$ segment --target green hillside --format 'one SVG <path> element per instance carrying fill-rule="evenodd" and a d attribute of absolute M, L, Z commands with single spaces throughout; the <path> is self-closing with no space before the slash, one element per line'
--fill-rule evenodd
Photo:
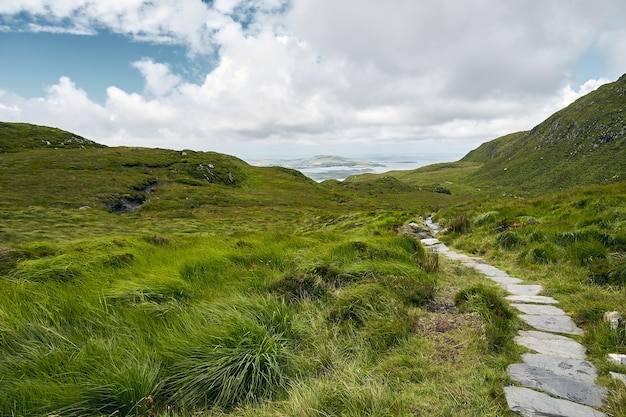
<path fill-rule="evenodd" d="M 603 311 L 621 310 L 626 303 L 626 239 L 625 182 L 570 188 L 559 193 L 530 180 L 535 199 L 486 198 L 519 185 L 484 176 L 506 158 L 509 173 L 521 172 L 533 160 L 517 150 L 533 133 L 516 133 L 481 146 L 462 161 L 379 175 L 354 176 L 345 181 L 316 182 L 293 169 L 252 166 L 235 157 L 218 153 L 104 146 L 61 130 L 25 124 L 1 123 L 0 134 L 0 416 L 107 416 L 206 417 L 482 415 L 496 417 L 511 416 L 501 386 L 511 383 L 505 369 L 522 353 L 511 341 L 522 325 L 507 308 L 503 290 L 474 271 L 430 253 L 415 238 L 424 217 L 432 213 L 446 227 L 440 238 L 459 250 L 479 255 L 506 270 L 548 287 L 587 332 L 582 340 L 601 373 L 599 382 L 609 388 L 609 400 L 603 411 L 610 415 L 624 415 L 626 389 L 609 380 L 608 371 L 625 371 L 606 361 L 607 352 L 626 351 L 626 332 L 611 333 L 602 319 Z M 593 159 L 624 139 L 618 135 L 583 154 Z M 564 146 L 557 139 L 536 152 L 551 152 Z"/>
<path fill-rule="evenodd" d="M 10 123 L 0 122 L 0 153 L 11 152 L 18 152 L 27 150 L 43 148 L 56 149 L 67 149 L 78 148 L 82 149 L 91 148 L 103 148 L 104 146 L 69 132 L 60 129 L 23 123 Z"/>
<path fill-rule="evenodd" d="M 442 188 L 450 190 L 452 194 L 479 197 L 515 196 L 520 197 L 534 196 L 556 192 L 580 185 L 606 184 L 624 181 L 626 173 L 626 74 L 617 81 L 604 85 L 556 113 L 530 131 L 512 133 L 482 144 L 459 161 L 428 166 L 409 171 L 393 171 L 383 174 L 368 174 L 347 178 L 346 183 L 357 183 L 391 175 L 409 185 L 431 190 Z"/>
<path fill-rule="evenodd" d="M 482 167 L 475 172 L 469 180 L 472 184 L 518 195 L 533 195 L 566 189 L 572 186 L 619 182 L 625 180 L 626 166 L 626 74 L 616 82 L 604 85 L 556 113 L 528 132 L 520 132 L 505 136 L 484 144 L 464 157 L 461 161 L 483 163 Z"/>

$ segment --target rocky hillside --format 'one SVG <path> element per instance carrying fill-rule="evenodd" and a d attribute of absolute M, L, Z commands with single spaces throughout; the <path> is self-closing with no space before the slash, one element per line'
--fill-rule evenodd
<path fill-rule="evenodd" d="M 105 146 L 75 134 L 56 128 L 41 126 L 25 123 L 16 123 L 0 122 L 0 153 L 17 152 L 28 150 L 44 148 L 49 149 L 69 149 L 78 148 L 82 149 L 93 148 L 104 148 Z"/>
<path fill-rule="evenodd" d="M 472 174 L 471 183 L 494 187 L 518 194 L 539 194 L 578 185 L 618 182 L 626 180 L 626 74 L 615 82 L 605 85 L 583 97 L 553 115 L 530 131 L 510 134 L 485 143 L 465 156 L 461 161 L 481 163 L 482 167 Z"/>

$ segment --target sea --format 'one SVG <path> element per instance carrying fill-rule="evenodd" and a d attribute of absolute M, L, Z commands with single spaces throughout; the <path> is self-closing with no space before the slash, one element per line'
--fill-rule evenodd
<path fill-rule="evenodd" d="M 421 167 L 438 163 L 456 161 L 464 155 L 452 155 L 447 153 L 442 154 L 388 155 L 366 155 L 352 156 L 348 155 L 334 156 L 325 155 L 282 158 L 249 159 L 245 161 L 256 166 L 279 166 L 296 169 L 315 181 L 320 182 L 331 179 L 342 181 L 350 176 L 369 173 L 382 173 L 401 170 L 411 170 Z"/>

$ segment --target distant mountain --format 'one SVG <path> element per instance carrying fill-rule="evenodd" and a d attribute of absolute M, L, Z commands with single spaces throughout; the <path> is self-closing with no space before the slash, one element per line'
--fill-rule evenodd
<path fill-rule="evenodd" d="M 530 131 L 513 133 L 486 143 L 466 155 L 460 162 L 471 162 L 483 164 L 472 175 L 470 182 L 505 189 L 517 194 L 537 194 L 578 185 L 610 183 L 626 180 L 626 74 L 615 82 L 604 85 L 556 113 Z"/>
<path fill-rule="evenodd" d="M 56 128 L 41 126 L 25 123 L 16 123 L 0 122 L 0 153 L 13 152 L 18 152 L 26 150 L 43 148 L 54 149 L 66 149 L 79 148 L 83 149 L 92 148 L 102 148 L 107 147 L 92 141 L 75 134 Z"/>

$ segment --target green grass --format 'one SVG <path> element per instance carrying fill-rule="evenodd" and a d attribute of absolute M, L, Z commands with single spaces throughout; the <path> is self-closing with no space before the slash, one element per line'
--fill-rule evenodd
<path fill-rule="evenodd" d="M 462 233 L 451 228 L 440 237 L 455 247 L 488 259 L 491 263 L 528 282 L 542 284 L 546 289 L 543 293 L 559 300 L 561 306 L 585 332 L 583 343 L 587 347 L 591 360 L 601 371 L 601 382 L 612 387 L 607 412 L 617 415 L 624 409 L 624 388 L 613 384 L 605 374 L 609 371 L 625 371 L 607 362 L 607 353 L 626 353 L 623 325 L 617 330 L 611 330 L 602 319 L 606 311 L 617 311 L 626 316 L 626 282 L 624 278 L 624 254 L 626 250 L 626 182 L 612 185 L 581 187 L 562 193 L 535 199 L 503 200 L 488 200 L 470 203 L 447 209 L 439 215 L 443 224 L 453 224 L 460 214 L 468 218 L 470 227 Z"/>
<path fill-rule="evenodd" d="M 519 324 L 511 315 L 499 289 L 476 272 L 426 251 L 415 239 L 396 234 L 399 227 L 434 212 L 448 230 L 441 238 L 462 250 L 485 257 L 532 282 L 542 282 L 587 331 L 584 341 L 608 386 L 606 351 L 623 349 L 623 336 L 608 332 L 601 320 L 604 311 L 624 308 L 625 194 L 624 184 L 580 188 L 535 199 L 479 200 L 481 191 L 469 180 L 485 162 L 459 162 L 379 176 L 364 176 L 318 184 L 292 169 L 253 167 L 236 158 L 216 153 L 151 149 L 48 145 L 39 135 L 56 135 L 68 145 L 71 133 L 6 123 L 0 156 L 0 218 L 0 415 L 127 416 L 265 416 L 288 415 L 317 416 L 510 415 L 501 387 L 509 382 L 505 366 L 520 359 L 518 349 L 510 341 Z M 623 409 L 617 388 L 606 411 L 616 414 Z M 20 146 L 15 137 L 30 135 Z"/>

